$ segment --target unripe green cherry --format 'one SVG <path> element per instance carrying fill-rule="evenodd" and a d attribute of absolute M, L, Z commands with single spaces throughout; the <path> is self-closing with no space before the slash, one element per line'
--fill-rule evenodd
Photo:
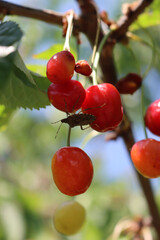
<path fill-rule="evenodd" d="M 75 234 L 80 230 L 83 225 L 85 221 L 86 213 L 84 208 L 81 204 L 76 201 L 72 200 L 74 201 L 70 201 L 62 203 L 56 210 L 54 216 L 54 225 L 57 231 L 62 234 L 67 235 L 71 235 Z"/>

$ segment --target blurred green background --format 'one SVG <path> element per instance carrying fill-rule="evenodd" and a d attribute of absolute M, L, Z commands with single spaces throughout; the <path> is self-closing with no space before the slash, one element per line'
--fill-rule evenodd
<path fill-rule="evenodd" d="M 72 145 L 82 147 L 91 156 L 94 166 L 94 177 L 93 182 L 87 192 L 75 198 L 86 208 L 87 214 L 87 220 L 81 232 L 75 236 L 69 237 L 62 236 L 55 231 L 53 224 L 53 212 L 60 203 L 70 199 L 58 191 L 53 182 L 51 171 L 51 160 L 54 153 L 61 147 L 66 146 L 67 126 L 63 125 L 60 130 L 56 139 L 55 137 L 59 124 L 52 124 L 52 123 L 65 117 L 65 115 L 51 106 L 44 109 L 31 111 L 27 110 L 19 109 L 13 113 L 9 123 L 1 129 L 0 136 L 0 240 L 57 240 L 61 239 L 76 240 L 103 240 L 108 239 L 118 222 L 126 217 L 132 218 L 138 215 L 148 216 L 148 210 L 127 153 L 122 139 L 118 139 L 110 142 L 105 142 L 105 134 L 101 134 L 94 136 L 96 132 L 92 132 L 93 138 L 87 141 L 87 137 L 91 136 L 91 130 L 89 129 L 83 132 L 78 128 L 73 129 L 71 141 Z M 45 66 L 46 62 L 33 58 L 33 54 L 37 54 L 47 49 L 55 43 L 64 43 L 62 36 L 61 28 L 26 18 L 6 17 L 5 20 L 9 19 L 18 22 L 24 33 L 24 37 L 20 46 L 20 54 L 29 68 L 45 75 Z M 144 72 L 150 60 L 152 51 L 145 45 L 131 41 L 130 45 L 131 51 L 122 45 L 118 44 L 115 50 L 115 58 L 117 70 L 119 77 L 123 76 L 130 72 L 138 72 L 137 64 Z M 159 50 L 160 37 L 158 33 L 160 29 L 159 26 L 153 26 L 144 31 L 137 30 L 136 33 L 150 43 L 155 43 L 156 47 L 156 54 L 154 64 L 145 81 L 144 87 L 145 91 L 145 106 L 159 97 L 160 81 Z M 122 96 L 123 102 L 133 123 L 133 128 L 136 141 L 144 138 L 144 134 L 141 122 L 140 91 L 138 91 L 132 96 Z M 26 5 L 32 7 L 47 8 L 62 12 L 72 8 L 77 12 L 79 12 L 76 1 L 72 0 L 62 1 L 55 0 L 39 1 L 38 0 L 32 1 L 29 0 L 23 1 L 9 1 Z M 120 5 L 124 2 L 120 0 L 118 6 L 116 1 L 101 1 L 96 1 L 101 10 L 105 10 L 109 13 L 109 17 L 116 19 L 120 16 Z M 79 59 L 85 59 L 89 60 L 92 53 L 92 50 L 85 36 L 81 35 L 82 40 Z M 159 179 L 152 180 L 153 187 L 155 191 L 157 202 L 160 208 Z M 71 39 L 71 45 L 76 52 L 75 40 Z M 132 238 L 122 237 L 118 239 L 130 239 Z M 132 53 L 134 53 L 137 58 L 136 62 Z M 150 137 L 158 138 L 149 133 Z M 140 50 L 144 54 L 139 54 Z"/>

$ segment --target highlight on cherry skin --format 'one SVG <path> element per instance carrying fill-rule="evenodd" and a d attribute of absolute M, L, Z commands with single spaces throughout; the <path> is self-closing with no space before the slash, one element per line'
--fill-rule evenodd
<path fill-rule="evenodd" d="M 47 68 L 46 73 L 48 79 L 52 82 L 56 84 L 63 84 L 69 81 L 72 77 L 74 73 L 75 64 L 75 60 L 73 55 L 68 51 L 61 51 L 52 56 L 49 60 L 47 64 Z"/>
<path fill-rule="evenodd" d="M 134 165 L 138 172 L 142 174 L 144 177 L 151 178 L 155 178 L 160 177 L 160 141 L 159 141 L 153 139 L 149 138 L 137 142 L 132 146 L 131 153 L 131 158 Z"/>
<path fill-rule="evenodd" d="M 92 162 L 89 156 L 81 149 L 77 147 L 62 147 L 55 153 L 52 159 L 52 162 L 51 167 L 52 171 L 53 179 L 58 189 L 64 194 L 71 196 L 75 196 L 84 193 L 89 187 L 92 181 L 93 175 L 93 167 Z"/>
<path fill-rule="evenodd" d="M 53 83 L 49 86 L 48 91 L 48 97 L 51 104 L 56 108 L 62 111 L 69 113 L 75 112 L 77 110 L 81 107 L 86 95 L 85 89 L 84 88 L 80 82 L 75 80 L 71 80 L 64 84 L 55 84 Z"/>
<path fill-rule="evenodd" d="M 123 109 L 120 95 L 118 91 L 112 84 L 106 83 L 101 83 L 103 84 L 93 85 L 86 89 L 86 97 L 83 103 L 81 108 L 84 113 L 93 114 L 96 118 L 96 120 L 91 123 L 90 126 L 95 130 L 99 132 L 103 132 L 114 129 L 115 128 L 119 125 L 122 119 L 123 115 Z"/>
<path fill-rule="evenodd" d="M 75 234 L 80 231 L 85 221 L 86 216 L 86 212 L 84 207 L 79 203 L 76 201 L 72 200 L 72 201 L 65 202 L 61 204 L 60 205 L 55 211 L 53 220 L 55 228 L 59 233 L 66 235 L 71 235 Z"/>
<path fill-rule="evenodd" d="M 155 100 L 153 103 L 152 102 L 149 106 L 146 111 L 144 121 L 145 119 L 145 124 L 148 129 L 154 134 L 158 136 L 160 136 L 160 99 Z"/>

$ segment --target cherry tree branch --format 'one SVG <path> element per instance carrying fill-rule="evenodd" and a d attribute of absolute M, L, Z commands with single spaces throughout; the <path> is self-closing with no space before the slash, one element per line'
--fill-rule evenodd
<path fill-rule="evenodd" d="M 130 25 L 136 20 L 137 20 L 138 16 L 154 1 L 152 0 L 141 0 L 139 1 L 134 2 L 131 4 L 127 4 L 124 14 L 121 16 L 117 23 L 117 28 L 111 35 L 111 37 L 116 39 L 117 40 L 121 39 L 126 33 L 127 32 Z"/>
<path fill-rule="evenodd" d="M 15 15 L 40 20 L 48 23 L 55 24 L 62 26 L 63 24 L 63 19 L 64 15 L 63 13 L 59 13 L 52 10 L 46 10 L 36 9 L 15 4 L 5 1 L 1 0 L 0 3 L 0 13 L 4 14 L 5 15 Z M 89 39 L 93 46 L 96 33 L 97 20 L 98 10 L 93 0 L 76 0 L 78 3 L 82 13 L 80 17 L 79 18 L 74 16 L 74 27 L 81 32 L 85 33 Z M 116 24 L 117 24 L 117 28 L 112 32 L 111 37 L 111 38 L 116 40 L 117 41 L 118 41 L 124 36 L 127 31 L 129 27 L 145 9 L 148 6 L 154 1 L 152 0 L 142 0 L 137 2 L 137 4 L 131 5 L 133 4 L 128 4 L 128 9 L 121 17 Z M 103 36 L 102 31 L 101 29 L 100 37 L 99 42 Z"/>
<path fill-rule="evenodd" d="M 152 218 L 152 224 L 154 227 L 156 231 L 157 235 L 157 240 L 160 240 L 160 217 L 157 205 L 156 204 L 154 197 L 154 195 L 151 184 L 149 180 L 150 179 L 145 178 L 135 170 L 137 177 L 138 180 L 143 191 L 144 195 L 145 196 L 149 211 Z M 125 143 L 127 149 L 130 154 L 130 152 L 131 148 L 135 142 L 134 140 L 132 131 L 131 127 L 131 125 L 127 131 L 128 132 L 123 132 L 122 137 Z M 135 169 L 134 166 L 133 168 Z"/>
<path fill-rule="evenodd" d="M 31 18 L 43 21 L 48 23 L 55 24 L 62 26 L 63 25 L 62 20 L 63 14 L 61 14 L 51 10 L 44 10 L 36 9 L 28 7 L 22 6 L 5 1 L 0 1 L 0 13 L 4 14 L 4 16 L 7 15 L 13 15 L 20 16 L 24 17 Z"/>
<path fill-rule="evenodd" d="M 116 24 L 116 28 L 111 34 L 103 48 L 103 50 L 101 54 L 100 63 L 103 75 L 103 81 L 105 82 L 109 82 L 115 85 L 117 81 L 117 75 L 114 62 L 113 51 L 115 44 L 121 40 L 125 35 L 128 30 L 129 27 L 145 9 L 150 4 L 154 1 L 152 0 L 140 0 L 126 6 L 125 12 L 123 14 Z M 78 25 L 83 26 L 84 26 L 84 29 L 81 28 L 88 38 L 92 46 L 94 45 L 95 35 L 96 37 L 97 25 L 97 18 L 98 10 L 96 5 L 95 4 L 94 0 L 76 0 L 78 3 L 80 7 L 81 11 L 81 15 L 79 19 L 80 24 Z M 100 42 L 104 36 L 104 35 L 101 28 L 100 30 L 99 39 L 99 44 Z"/>

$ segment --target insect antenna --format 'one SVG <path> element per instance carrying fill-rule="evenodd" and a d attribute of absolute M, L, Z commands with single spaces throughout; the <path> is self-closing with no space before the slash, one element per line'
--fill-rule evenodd
<path fill-rule="evenodd" d="M 62 121 L 60 120 L 50 123 L 53 124 L 55 124 Z"/>
<path fill-rule="evenodd" d="M 61 127 L 63 123 L 61 122 L 60 126 L 59 126 L 55 136 L 55 140 L 56 139 Z"/>
<path fill-rule="evenodd" d="M 59 126 L 55 136 L 55 140 L 56 139 L 61 127 L 63 123 L 61 120 L 57 120 L 59 121 L 52 122 L 51 124 L 55 124 L 59 122 L 61 122 L 60 126 Z"/>

